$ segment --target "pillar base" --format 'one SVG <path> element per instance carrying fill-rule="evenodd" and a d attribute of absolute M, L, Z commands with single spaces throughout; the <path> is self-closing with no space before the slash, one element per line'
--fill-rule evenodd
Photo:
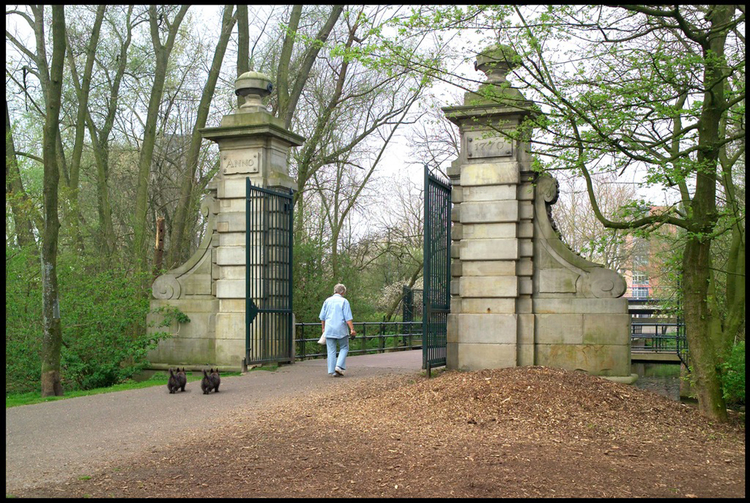
<path fill-rule="evenodd" d="M 628 376 L 598 376 L 608 380 L 625 384 L 633 384 L 638 380 L 639 375 L 635 373 Z"/>

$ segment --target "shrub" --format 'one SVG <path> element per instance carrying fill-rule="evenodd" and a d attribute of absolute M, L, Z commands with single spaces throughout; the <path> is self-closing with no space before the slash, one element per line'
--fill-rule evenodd
<path fill-rule="evenodd" d="M 724 398 L 727 404 L 738 405 L 744 405 L 745 401 L 745 342 L 741 341 L 733 346 L 732 350 L 729 356 L 721 365 L 721 378 Z"/>
<path fill-rule="evenodd" d="M 29 251 L 11 248 L 6 245 L 6 336 L 5 343 L 6 359 L 6 393 L 18 393 L 38 390 L 41 370 L 42 324 L 41 283 L 39 261 L 33 258 Z"/>
<path fill-rule="evenodd" d="M 159 340 L 169 336 L 166 332 L 146 333 L 145 321 L 149 310 L 149 298 L 141 290 L 142 281 L 129 271 L 118 268 L 95 271 L 78 261 L 59 267 L 61 291 L 60 307 L 63 320 L 62 376 L 64 389 L 88 389 L 110 386 L 124 381 L 145 368 L 148 364 L 146 357 L 148 351 L 156 347 Z"/>

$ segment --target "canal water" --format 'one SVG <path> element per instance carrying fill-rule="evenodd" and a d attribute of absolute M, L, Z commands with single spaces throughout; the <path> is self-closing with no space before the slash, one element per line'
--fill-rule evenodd
<path fill-rule="evenodd" d="M 639 376 L 634 386 L 638 388 L 651 391 L 660 394 L 676 401 L 680 401 L 680 371 L 681 365 L 673 363 L 631 363 L 631 372 Z"/>

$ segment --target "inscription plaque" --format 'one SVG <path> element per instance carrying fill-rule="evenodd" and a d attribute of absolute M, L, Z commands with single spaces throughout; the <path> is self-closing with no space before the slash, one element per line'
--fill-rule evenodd
<path fill-rule="evenodd" d="M 471 159 L 495 157 L 507 157 L 513 155 L 513 142 L 511 139 L 499 136 L 489 137 L 484 137 L 484 133 L 467 133 L 466 137 L 467 139 L 467 157 Z"/>
<path fill-rule="evenodd" d="M 258 160 L 259 156 L 259 153 L 237 152 L 222 152 L 221 159 L 222 169 L 225 174 L 250 174 L 259 172 L 260 164 Z"/>

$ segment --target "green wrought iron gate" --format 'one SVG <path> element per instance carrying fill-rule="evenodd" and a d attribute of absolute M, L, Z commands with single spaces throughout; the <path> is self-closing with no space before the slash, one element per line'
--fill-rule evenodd
<path fill-rule="evenodd" d="M 422 340 L 423 366 L 430 378 L 432 368 L 446 365 L 447 347 L 447 319 L 450 309 L 450 265 L 451 187 L 450 183 L 439 178 L 425 166 L 424 238 L 423 303 L 423 336 Z"/>
<path fill-rule="evenodd" d="M 248 177 L 246 184 L 246 354 L 245 365 L 272 362 L 294 362 L 292 299 L 292 265 L 293 199 L 292 192 L 285 193 L 254 186 Z"/>

